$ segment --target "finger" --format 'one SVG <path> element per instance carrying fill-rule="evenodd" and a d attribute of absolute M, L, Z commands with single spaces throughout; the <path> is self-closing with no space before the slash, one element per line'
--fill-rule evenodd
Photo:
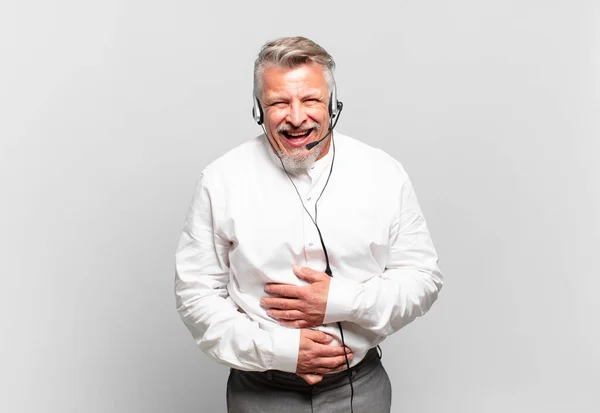
<path fill-rule="evenodd" d="M 267 297 L 263 297 L 260 301 L 261 307 L 268 309 L 291 310 L 300 310 L 304 307 L 302 301 L 296 299 L 282 298 Z"/>
<path fill-rule="evenodd" d="M 305 328 L 313 326 L 317 326 L 320 324 L 312 323 L 308 322 L 310 321 L 302 320 L 286 321 L 282 320 L 278 320 L 280 325 L 290 328 L 299 329 Z"/>
<path fill-rule="evenodd" d="M 271 317 L 280 320 L 304 320 L 308 318 L 308 316 L 302 312 L 297 310 L 283 310 L 269 309 L 266 314 Z"/>
<path fill-rule="evenodd" d="M 314 360 L 315 365 L 319 367 L 315 369 L 318 372 L 320 372 L 319 369 L 320 368 L 334 369 L 340 367 L 342 365 L 346 365 L 346 356 L 337 356 L 335 357 L 320 358 Z M 348 359 L 348 364 L 354 357 L 353 352 L 347 355 Z"/>
<path fill-rule="evenodd" d="M 286 284 L 281 284 L 271 283 L 264 286 L 264 291 L 270 294 L 277 295 L 284 297 L 293 298 L 299 298 L 301 295 L 301 291 L 302 287 Z"/>
<path fill-rule="evenodd" d="M 343 346 L 331 345 L 321 344 L 317 344 L 313 350 L 316 357 L 333 357 L 342 356 L 345 354 L 351 354 L 353 353 L 351 349 L 347 347 Z"/>
<path fill-rule="evenodd" d="M 346 371 L 348 368 L 346 364 L 347 363 L 343 363 L 338 366 L 339 367 L 331 368 L 315 368 L 316 371 L 313 373 L 317 373 L 324 376 L 328 374 L 337 373 L 344 371 Z"/>
<path fill-rule="evenodd" d="M 314 342 L 322 344 L 327 344 L 331 342 L 333 338 L 334 337 L 321 331 L 308 329 L 303 329 L 303 333 L 306 337 Z"/>
<path fill-rule="evenodd" d="M 317 281 L 321 278 L 323 273 L 314 270 L 308 267 L 301 267 L 297 265 L 293 265 L 293 271 L 296 276 L 310 283 L 313 283 Z"/>
<path fill-rule="evenodd" d="M 311 369 L 309 373 L 302 373 L 305 374 L 311 374 L 320 375 L 322 376 L 334 372 L 334 369 L 325 367 L 313 367 L 312 370 Z"/>
<path fill-rule="evenodd" d="M 319 382 L 323 379 L 323 376 L 319 374 L 307 373 L 302 373 L 300 374 L 296 374 L 300 377 L 305 380 L 308 384 L 313 385 Z"/>
<path fill-rule="evenodd" d="M 332 373 L 338 373 L 344 371 L 346 371 L 348 368 L 345 362 L 338 366 L 338 367 L 331 370 L 329 371 Z"/>
<path fill-rule="evenodd" d="M 348 363 L 347 365 L 345 357 L 326 358 L 314 359 L 308 361 L 308 363 L 301 365 L 303 366 L 298 365 L 298 372 L 307 373 L 327 374 L 332 372 L 345 370 L 350 362 L 352 361 L 354 355 L 348 355 Z"/>
<path fill-rule="evenodd" d="M 298 366 L 297 370 L 297 374 L 313 374 L 322 375 L 327 374 L 332 372 L 334 368 L 327 367 L 323 366 L 312 366 L 306 365 L 302 367 Z"/>

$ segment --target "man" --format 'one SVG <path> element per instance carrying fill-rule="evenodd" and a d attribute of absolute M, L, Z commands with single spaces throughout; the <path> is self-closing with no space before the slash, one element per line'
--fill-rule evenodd
<path fill-rule="evenodd" d="M 254 117 L 265 133 L 233 149 L 206 167 L 200 177 L 177 250 L 175 291 L 179 313 L 201 349 L 214 360 L 231 367 L 227 390 L 229 412 L 344 412 L 351 411 L 390 412 L 391 385 L 375 348 L 383 339 L 427 312 L 437 297 L 442 284 L 436 253 L 408 176 L 399 163 L 384 152 L 332 130 L 343 107 L 335 90 L 333 59 L 322 47 L 304 37 L 281 38 L 264 45 L 254 65 Z"/>

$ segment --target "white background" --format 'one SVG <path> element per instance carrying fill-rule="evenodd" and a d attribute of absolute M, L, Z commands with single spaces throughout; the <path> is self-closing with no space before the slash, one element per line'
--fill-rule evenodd
<path fill-rule="evenodd" d="M 339 131 L 383 149 L 402 162 L 412 178 L 435 243 L 447 283 L 431 312 L 384 342 L 384 363 L 393 381 L 393 412 L 498 412 L 591 413 L 600 411 L 600 310 L 598 269 L 600 192 L 600 6 L 597 1 L 501 0 L 236 2 L 168 1 L 7 1 L 0 4 L 0 216 L 1 412 L 225 412 L 226 368 L 212 362 L 198 350 L 176 312 L 173 293 L 174 251 L 199 171 L 217 156 L 261 133 L 250 117 L 253 61 L 262 43 L 283 35 L 305 35 L 322 45 L 336 58 L 338 93 L 346 105 L 338 127 Z"/>

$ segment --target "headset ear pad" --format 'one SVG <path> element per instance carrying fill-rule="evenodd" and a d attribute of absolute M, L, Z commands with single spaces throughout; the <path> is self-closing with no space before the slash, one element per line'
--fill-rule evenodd
<path fill-rule="evenodd" d="M 333 119 L 339 112 L 339 106 L 337 98 L 337 92 L 335 84 L 333 90 L 330 95 L 330 99 L 328 109 L 330 118 Z"/>
<path fill-rule="evenodd" d="M 252 114 L 254 119 L 258 125 L 262 125 L 264 121 L 264 116 L 262 108 L 258 98 L 254 97 L 254 103 L 252 111 Z"/>

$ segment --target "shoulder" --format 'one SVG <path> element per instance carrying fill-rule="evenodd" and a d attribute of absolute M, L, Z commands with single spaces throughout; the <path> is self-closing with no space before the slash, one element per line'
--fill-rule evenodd
<path fill-rule="evenodd" d="M 255 167 L 265 156 L 265 149 L 260 135 L 231 149 L 208 164 L 202 171 L 202 177 L 207 180 L 213 182 L 226 180 L 229 177 L 238 177 L 246 171 Z"/>
<path fill-rule="evenodd" d="M 351 163 L 357 168 L 354 168 L 362 173 L 372 173 L 376 178 L 381 179 L 385 177 L 396 180 L 404 181 L 408 180 L 408 176 L 400 161 L 395 158 L 382 149 L 370 145 L 353 137 L 338 133 L 335 138 L 340 150 L 340 162 Z"/>

